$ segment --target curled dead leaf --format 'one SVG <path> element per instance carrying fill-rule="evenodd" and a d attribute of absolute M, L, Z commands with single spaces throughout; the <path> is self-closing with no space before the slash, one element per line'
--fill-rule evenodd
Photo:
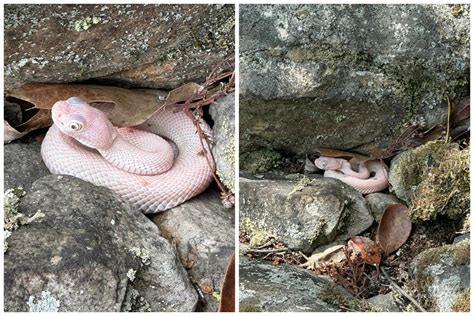
<path fill-rule="evenodd" d="M 299 266 L 304 267 L 310 270 L 315 270 L 320 265 L 325 263 L 327 264 L 331 262 L 336 263 L 342 261 L 345 257 L 343 250 L 344 245 L 336 245 L 321 252 L 313 254 L 307 261 Z"/>
<path fill-rule="evenodd" d="M 8 122 L 9 121 L 4 120 L 4 143 L 9 143 L 14 140 L 18 139 L 22 137 L 27 133 L 25 132 L 20 132 L 11 126 Z"/>
<path fill-rule="evenodd" d="M 70 84 L 53 84 L 31 83 L 22 86 L 12 91 L 7 91 L 7 97 L 13 97 L 33 104 L 35 108 L 47 110 L 51 109 L 55 102 L 67 99 L 72 96 L 76 96 L 89 103 L 113 103 L 115 106 L 109 118 L 114 125 L 118 127 L 124 127 L 137 125 L 142 123 L 148 119 L 158 108 L 159 104 L 165 102 L 158 100 L 157 96 L 151 93 L 145 93 L 144 90 L 136 91 L 116 87 L 92 85 Z"/>
<path fill-rule="evenodd" d="M 204 92 L 204 88 L 200 85 L 195 83 L 187 83 L 169 92 L 169 93 L 163 106 L 167 106 L 182 102 L 189 100 L 193 101 L 197 99 L 202 98 L 202 93 Z"/>
<path fill-rule="evenodd" d="M 31 104 L 37 112 L 26 122 L 18 126 L 11 126 L 13 130 L 8 128 L 5 132 L 8 140 L 16 139 L 33 130 L 49 126 L 53 123 L 50 116 L 50 111 L 55 102 L 67 99 L 72 96 L 76 96 L 91 104 L 98 103 L 109 103 L 115 105 L 109 116 L 111 123 L 118 127 L 125 127 L 138 125 L 144 122 L 150 117 L 159 109 L 166 106 L 191 99 L 202 97 L 202 93 L 205 91 L 203 87 L 195 83 L 189 83 L 175 89 L 168 93 L 157 90 L 149 90 L 145 89 L 133 90 L 115 87 L 107 86 L 72 84 L 55 84 L 29 83 L 6 93 L 6 98 L 13 98 Z M 18 133 L 13 132 L 15 129 Z"/>
<path fill-rule="evenodd" d="M 368 264 L 379 265 L 381 261 L 382 254 L 382 250 L 379 244 L 368 238 L 359 236 L 355 236 L 357 237 L 353 237 L 348 241 L 347 246 L 351 248 L 354 254 L 359 256 L 364 262 Z"/>
<path fill-rule="evenodd" d="M 386 255 L 390 254 L 400 248 L 407 240 L 411 232 L 412 224 L 407 214 L 408 208 L 402 204 L 392 204 L 387 206 L 383 214 L 378 227 L 376 239 Z"/>
<path fill-rule="evenodd" d="M 214 290 L 212 284 L 212 280 L 208 279 L 203 279 L 205 280 L 200 280 L 202 281 L 198 284 L 199 286 L 199 287 L 204 294 L 211 295 Z"/>
<path fill-rule="evenodd" d="M 354 153 L 328 148 L 317 148 L 316 151 L 319 155 L 320 156 L 339 158 L 342 158 L 347 160 L 350 162 L 355 164 L 364 162 L 375 159 L 373 158 L 362 155 Z"/>
<path fill-rule="evenodd" d="M 218 310 L 220 312 L 235 312 L 235 255 L 233 255 L 230 260 L 227 266 L 221 290 L 221 299 Z"/>

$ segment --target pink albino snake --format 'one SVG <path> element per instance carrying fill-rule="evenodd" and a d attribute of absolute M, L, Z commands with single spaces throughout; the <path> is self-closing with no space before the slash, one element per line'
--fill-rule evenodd
<path fill-rule="evenodd" d="M 347 160 L 339 158 L 327 157 L 322 156 L 315 160 L 315 166 L 325 171 L 323 176 L 338 179 L 354 188 L 363 194 L 367 194 L 384 190 L 388 185 L 388 176 L 386 168 L 379 161 L 371 160 L 364 163 L 360 163 L 358 172 L 352 170 L 351 165 Z M 371 174 L 375 174 L 372 177 Z"/>
<path fill-rule="evenodd" d="M 114 128 L 108 119 L 106 113 L 89 105 L 77 97 L 72 97 L 65 101 L 57 101 L 52 108 L 53 125 L 49 130 L 42 144 L 41 153 L 44 161 L 51 173 L 71 175 L 101 186 L 107 187 L 129 202 L 136 208 L 145 213 L 156 213 L 176 206 L 204 191 L 211 182 L 214 169 L 214 162 L 208 148 L 204 152 L 194 122 L 182 112 L 173 113 L 171 109 L 162 109 L 153 114 L 145 123 L 132 128 Z M 205 134 L 210 135 L 212 130 L 203 122 L 201 128 Z M 171 141 L 178 149 L 169 144 L 167 140 Z M 204 155 L 208 155 L 209 163 Z"/>

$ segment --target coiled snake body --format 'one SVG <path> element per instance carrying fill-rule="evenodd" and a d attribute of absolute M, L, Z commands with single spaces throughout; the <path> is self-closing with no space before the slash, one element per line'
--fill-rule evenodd
<path fill-rule="evenodd" d="M 109 122 L 105 113 L 89 105 L 78 98 L 73 97 L 65 101 L 58 101 L 52 108 L 53 125 L 49 130 L 42 144 L 41 153 L 44 161 L 51 173 L 71 175 L 101 186 L 107 187 L 129 202 L 136 208 L 145 213 L 154 213 L 171 208 L 191 198 L 205 190 L 212 180 L 214 169 L 214 162 L 208 148 L 203 150 L 194 122 L 182 112 L 174 112 L 169 109 L 161 109 L 144 123 L 133 128 L 116 128 Z M 203 122 L 200 128 L 209 136 L 212 130 Z M 171 145 L 167 140 L 175 144 Z"/>
<path fill-rule="evenodd" d="M 325 171 L 323 176 L 338 179 L 354 188 L 361 193 L 366 194 L 384 190 L 388 185 L 388 174 L 384 165 L 380 162 L 375 160 L 371 160 L 358 164 L 359 170 L 357 171 L 352 170 L 351 165 L 347 160 L 340 158 L 326 157 L 322 156 L 315 160 L 315 166 Z"/>

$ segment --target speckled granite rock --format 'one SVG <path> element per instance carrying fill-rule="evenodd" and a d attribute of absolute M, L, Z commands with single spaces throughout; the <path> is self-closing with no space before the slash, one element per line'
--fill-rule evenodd
<path fill-rule="evenodd" d="M 215 104 L 210 105 L 210 113 L 214 123 L 213 127 L 214 139 L 214 146 L 212 150 L 216 161 L 217 175 L 226 187 L 235 193 L 235 140 L 235 93 L 232 93 L 218 100 Z"/>
<path fill-rule="evenodd" d="M 245 255 L 240 257 L 239 303 L 241 312 L 331 312 L 342 311 L 341 309 L 324 301 L 321 296 L 323 289 L 329 287 L 333 283 L 325 278 L 319 277 L 312 275 L 305 270 L 286 265 L 272 265 L 271 263 L 248 259 Z M 340 295 L 348 300 L 353 299 L 346 291 L 336 288 Z"/>
<path fill-rule="evenodd" d="M 373 219 L 369 211 L 365 200 L 362 195 L 349 186 L 336 179 L 325 178 L 313 180 L 313 184 L 291 194 L 297 185 L 297 181 L 279 180 L 251 180 L 244 178 L 240 178 L 240 228 L 253 238 L 257 236 L 271 236 L 286 244 L 289 248 L 309 253 L 317 247 L 335 241 L 343 241 L 360 233 L 372 225 Z"/>
<path fill-rule="evenodd" d="M 235 252 L 235 210 L 223 208 L 218 191 L 208 191 L 170 210 L 155 215 L 151 218 L 159 227 L 164 237 L 176 244 L 178 255 L 184 266 L 188 268 L 188 272 L 197 286 L 201 287 L 204 297 L 204 302 L 198 307 L 199 311 L 208 312 L 216 312 L 219 302 L 213 297 L 212 292 L 220 293 L 225 272 L 229 259 Z"/>
<path fill-rule="evenodd" d="M 240 5 L 240 137 L 241 153 L 263 147 L 303 156 L 317 147 L 327 147 L 369 154 L 379 147 L 386 147 L 403 129 L 403 124 L 417 122 L 429 127 L 446 122 L 446 94 L 455 102 L 469 91 L 469 32 L 470 10 L 469 5 L 296 5 Z"/>
<path fill-rule="evenodd" d="M 12 188 L 21 187 L 28 191 L 34 181 L 42 177 L 50 174 L 43 161 L 40 152 L 41 144 L 37 142 L 31 142 L 27 143 L 19 142 L 11 143 L 4 146 L 4 184 L 5 190 Z"/>
<path fill-rule="evenodd" d="M 150 311 L 192 311 L 196 308 L 198 297 L 183 267 L 177 258 L 170 243 L 160 235 L 159 229 L 141 213 L 132 211 L 129 205 L 121 201 L 106 188 L 93 186 L 89 183 L 73 177 L 50 175 L 35 181 L 30 191 L 20 202 L 18 210 L 28 216 L 32 216 L 40 209 L 46 216 L 16 230 L 7 239 L 9 247 L 4 259 L 5 281 L 5 312 L 36 310 L 43 299 L 59 305 L 57 310 L 61 312 L 117 312 L 121 310 L 129 311 L 133 306 Z"/>
<path fill-rule="evenodd" d="M 8 89 L 26 82 L 53 82 L 57 83 L 81 81 L 93 78 L 100 82 L 105 81 L 109 84 L 138 87 L 171 89 L 190 81 L 202 82 L 213 68 L 226 56 L 234 52 L 234 5 L 133 5 L 129 4 L 67 5 L 56 4 L 40 5 L 10 4 L 5 6 L 5 85 Z"/>
<path fill-rule="evenodd" d="M 398 199 L 395 195 L 391 194 L 382 193 L 376 192 L 377 193 L 372 193 L 365 196 L 368 205 L 372 215 L 375 218 L 376 222 L 380 222 L 380 220 L 384 212 L 386 207 L 391 204 L 395 204 L 402 203 L 402 201 Z"/>
<path fill-rule="evenodd" d="M 469 312 L 470 280 L 470 245 L 469 240 L 465 240 L 456 244 L 443 246 L 426 250 L 415 257 L 412 267 L 412 272 L 416 282 L 417 292 L 427 297 L 431 303 L 428 307 L 428 311 L 437 312 Z"/>

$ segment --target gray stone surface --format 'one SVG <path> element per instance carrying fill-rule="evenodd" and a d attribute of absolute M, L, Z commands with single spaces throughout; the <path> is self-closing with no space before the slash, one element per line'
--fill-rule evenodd
<path fill-rule="evenodd" d="M 79 81 L 93 78 L 110 84 L 139 87 L 171 89 L 190 81 L 203 82 L 208 74 L 229 54 L 234 52 L 234 5 L 118 5 L 108 4 L 86 5 L 62 5 L 58 4 L 40 5 L 16 5 L 10 4 L 5 7 L 5 84 L 7 89 L 26 82 L 53 82 L 57 83 Z"/>
<path fill-rule="evenodd" d="M 453 307 L 458 304 L 465 305 L 459 303 L 470 289 L 470 245 L 469 240 L 465 240 L 453 245 L 445 245 L 440 247 L 428 249 L 417 255 L 413 261 L 412 268 L 412 273 L 416 282 L 418 293 L 427 297 L 432 304 L 428 311 L 439 312 L 448 312 L 459 311 Z"/>
<path fill-rule="evenodd" d="M 218 100 L 216 103 L 210 105 L 210 113 L 214 123 L 213 129 L 214 137 L 214 146 L 212 150 L 216 162 L 217 174 L 220 179 L 226 187 L 235 193 L 235 112 L 235 93 L 232 93 Z"/>
<path fill-rule="evenodd" d="M 4 147 L 4 186 L 5 190 L 12 188 L 21 187 L 26 190 L 30 189 L 33 182 L 42 177 L 50 174 L 43 161 L 40 152 L 41 144 L 37 142 L 24 143 L 20 142 L 13 143 L 7 144 Z"/>
<path fill-rule="evenodd" d="M 384 212 L 386 207 L 391 204 L 395 204 L 402 203 L 402 201 L 398 199 L 395 195 L 391 194 L 379 193 L 373 193 L 365 196 L 368 206 L 371 212 L 372 216 L 374 216 L 376 222 L 380 222 L 380 220 Z"/>
<path fill-rule="evenodd" d="M 380 309 L 380 311 L 387 312 L 401 312 L 400 308 L 398 306 L 395 302 L 394 299 L 390 293 L 388 294 L 380 294 L 370 298 L 366 300 Z"/>
<path fill-rule="evenodd" d="M 453 242 L 454 244 L 457 243 L 464 241 L 462 240 L 466 240 L 470 241 L 470 233 L 466 233 L 464 234 L 463 234 L 454 238 Z"/>
<path fill-rule="evenodd" d="M 158 214 L 152 217 L 153 221 L 158 225 L 163 235 L 169 240 L 175 243 L 181 262 L 188 268 L 188 272 L 195 284 L 200 287 L 204 295 L 204 303 L 199 307 L 199 311 L 210 312 L 217 312 L 218 301 L 212 296 L 212 292 L 220 293 L 226 267 L 230 257 L 235 253 L 235 210 L 223 208 L 218 191 L 208 191 L 170 210 Z"/>
<path fill-rule="evenodd" d="M 256 225 L 262 234 L 274 236 L 277 240 L 286 244 L 289 248 L 309 253 L 318 246 L 326 244 L 335 240 L 343 241 L 364 231 L 373 224 L 373 218 L 370 214 L 365 200 L 362 195 L 349 186 L 336 179 L 325 178 L 313 180 L 313 184 L 303 189 L 290 195 L 297 183 L 296 181 L 274 180 L 251 180 L 240 177 L 240 218 L 242 230 Z"/>
<path fill-rule="evenodd" d="M 265 262 L 249 259 L 245 256 L 241 256 L 239 268 L 240 272 L 239 281 L 239 297 L 240 311 L 255 312 L 331 312 L 342 311 L 337 307 L 323 301 L 320 294 L 322 289 L 330 286 L 332 282 L 324 278 L 315 276 L 302 269 L 286 265 L 273 265 L 269 262 Z M 350 300 L 351 296 L 346 292 L 339 289 L 342 296 Z"/>
<path fill-rule="evenodd" d="M 34 182 L 30 192 L 20 201 L 19 211 L 30 217 L 40 209 L 46 216 L 26 226 L 21 226 L 7 239 L 9 246 L 4 258 L 5 280 L 5 311 L 29 311 L 27 303 L 31 297 L 38 299 L 43 291 L 60 303 L 59 312 L 94 312 L 105 311 L 118 312 L 123 306 L 133 304 L 125 301 L 126 290 L 135 289 L 142 298 L 148 302 L 150 311 L 194 311 L 198 297 L 183 267 L 177 258 L 170 243 L 160 235 L 159 229 L 141 213 L 132 212 L 129 205 L 121 201 L 107 189 L 95 186 L 74 177 L 50 175 Z M 130 269 L 137 271 L 133 282 L 129 278 Z M 146 254 L 136 255 L 132 249 L 139 249 Z"/>
<path fill-rule="evenodd" d="M 251 151 L 264 147 L 303 156 L 318 147 L 328 147 L 370 154 L 379 147 L 386 147 L 404 128 L 403 123 L 422 123 L 427 127 L 446 123 L 446 94 L 454 101 L 468 93 L 469 81 L 469 25 L 470 9 L 468 4 L 455 7 L 448 5 L 303 5 L 241 5 L 240 10 L 240 123 L 240 138 L 241 152 Z"/>

